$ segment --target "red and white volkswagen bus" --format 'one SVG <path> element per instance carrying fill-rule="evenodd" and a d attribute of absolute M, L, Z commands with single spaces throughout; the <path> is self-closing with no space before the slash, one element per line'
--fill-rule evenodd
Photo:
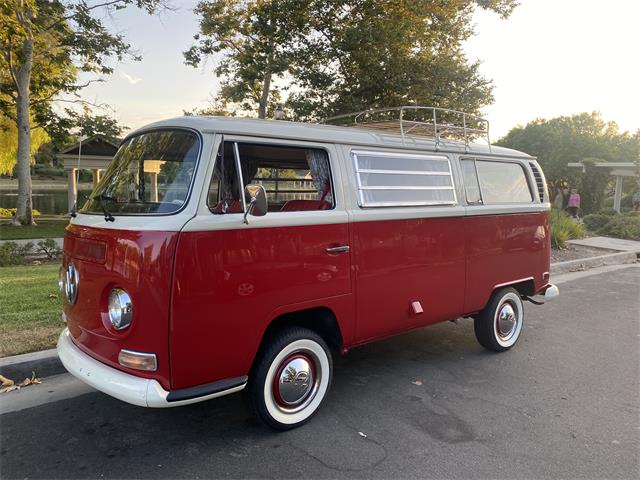
<path fill-rule="evenodd" d="M 315 413 L 326 396 L 332 379 L 332 356 L 371 341 L 458 317 L 473 317 L 477 339 L 484 348 L 499 352 L 511 348 L 521 335 L 524 318 L 523 301 L 535 295 L 556 296 L 559 290 L 550 283 L 549 206 L 543 173 L 534 158 L 516 151 L 468 141 L 478 130 L 466 116 L 455 140 L 445 139 L 444 131 L 454 128 L 434 121 L 430 135 L 410 130 L 420 123 L 401 119 L 399 133 L 363 128 L 212 117 L 182 117 L 152 124 L 126 137 L 98 186 L 67 227 L 60 278 L 67 326 L 58 341 L 58 354 L 70 373 L 101 391 L 132 404 L 150 407 L 171 407 L 202 401 L 246 389 L 257 417 L 277 430 L 301 425 Z"/>

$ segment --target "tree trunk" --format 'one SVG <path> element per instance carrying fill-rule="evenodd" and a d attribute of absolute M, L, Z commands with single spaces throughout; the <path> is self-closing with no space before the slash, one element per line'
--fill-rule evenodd
<path fill-rule="evenodd" d="M 259 104 L 258 117 L 261 119 L 265 119 L 267 110 L 269 96 L 270 90 L 270 86 L 272 77 L 271 68 L 271 64 L 273 60 L 272 54 L 270 54 L 267 61 L 267 67 L 265 73 L 261 98 Z"/>
<path fill-rule="evenodd" d="M 30 83 L 32 70 L 34 42 L 32 38 L 28 38 L 23 41 L 22 50 L 24 62 L 16 74 L 18 92 L 16 106 L 18 137 L 17 164 L 18 190 L 17 210 L 13 223 L 17 225 L 34 225 L 32 209 L 32 185 L 30 171 L 30 152 L 31 148 L 30 127 Z"/>

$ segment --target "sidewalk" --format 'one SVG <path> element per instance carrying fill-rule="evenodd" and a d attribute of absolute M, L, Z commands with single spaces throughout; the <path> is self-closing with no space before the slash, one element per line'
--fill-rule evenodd
<path fill-rule="evenodd" d="M 551 268 L 551 273 L 555 275 L 563 273 L 574 272 L 607 265 L 631 264 L 640 261 L 640 241 L 626 240 L 608 237 L 592 237 L 588 238 L 568 241 L 570 245 L 601 249 L 603 254 L 595 256 L 582 258 L 572 260 L 552 263 Z"/>
<path fill-rule="evenodd" d="M 607 237 L 592 237 L 588 238 L 575 240 L 569 240 L 568 243 L 575 245 L 587 246 L 590 247 L 621 251 L 622 252 L 631 252 L 640 253 L 640 241 L 629 240 Z"/>

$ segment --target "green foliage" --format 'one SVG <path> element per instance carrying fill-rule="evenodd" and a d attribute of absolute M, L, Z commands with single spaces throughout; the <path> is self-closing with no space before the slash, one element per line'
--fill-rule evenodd
<path fill-rule="evenodd" d="M 640 214 L 633 212 L 628 214 L 618 215 L 613 216 L 605 225 L 598 230 L 599 235 L 607 236 L 624 239 L 636 240 L 640 240 Z"/>
<path fill-rule="evenodd" d="M 199 32 L 194 38 L 196 43 L 184 54 L 187 65 L 198 66 L 208 57 L 215 56 L 217 61 L 215 72 L 223 80 L 218 99 L 224 111 L 235 104 L 243 111 L 258 110 L 258 116 L 263 119 L 283 91 L 292 89 L 286 104 L 297 120 L 313 120 L 334 114 L 368 108 L 420 103 L 476 112 L 491 101 L 491 82 L 479 75 L 479 63 L 468 63 L 460 45 L 473 34 L 472 14 L 478 6 L 507 17 L 516 5 L 515 0 L 461 0 L 456 2 L 389 0 L 366 1 L 358 0 L 327 1 L 323 0 L 206 0 L 199 3 L 194 12 L 201 18 Z"/>
<path fill-rule="evenodd" d="M 566 241 L 572 239 L 583 238 L 586 234 L 585 226 L 579 223 L 563 211 L 554 209 L 550 213 L 550 231 L 552 248 L 558 249 L 562 249 L 566 247 Z"/>
<path fill-rule="evenodd" d="M 48 238 L 47 239 L 41 240 L 37 242 L 37 252 L 44 254 L 48 260 L 52 260 L 60 258 L 62 255 L 62 250 L 54 239 Z"/>
<path fill-rule="evenodd" d="M 578 189 L 582 199 L 581 209 L 587 214 L 597 212 L 601 207 L 604 191 L 609 181 L 608 172 L 601 172 L 591 165 L 596 161 L 630 161 L 637 162 L 640 169 L 640 130 L 634 134 L 619 131 L 618 126 L 613 122 L 605 122 L 598 111 L 554 118 L 550 120 L 538 119 L 525 125 L 514 128 L 497 144 L 526 152 L 537 157 L 545 173 L 550 190 L 551 198 L 554 198 L 560 189 L 570 187 Z M 571 163 L 585 163 L 585 173 L 579 168 L 567 166 Z"/>
<path fill-rule="evenodd" d="M 0 113 L 0 175 L 11 175 L 16 164 L 18 144 L 18 140 L 17 127 L 14 121 Z M 46 132 L 41 128 L 34 128 L 31 132 L 31 163 L 35 161 L 35 155 L 41 146 L 47 142 L 49 138 Z"/>
<path fill-rule="evenodd" d="M 0 269 L 0 339 L 0 357 L 41 350 L 55 347 L 57 339 L 64 325 L 61 320 L 60 313 L 62 306 L 57 284 L 59 264 L 46 265 L 4 267 Z"/>
<path fill-rule="evenodd" d="M 16 215 L 16 208 L 0 208 L 0 218 L 10 218 Z M 35 209 L 33 209 L 33 216 L 40 216 L 41 212 Z"/>
<path fill-rule="evenodd" d="M 186 65 L 198 66 L 206 57 L 222 54 L 214 72 L 223 80 L 219 97 L 225 111 L 227 103 L 237 104 L 242 111 L 258 111 L 258 117 L 265 118 L 269 102 L 277 101 L 278 90 L 271 85 L 274 80 L 288 71 L 292 58 L 292 51 L 307 22 L 309 0 L 285 0 L 273 1 L 251 0 L 214 0 L 199 2 L 194 11 L 200 18 L 199 33 L 194 36 L 195 44 L 184 53 Z"/>
<path fill-rule="evenodd" d="M 43 256 L 50 260 L 54 260 L 60 258 L 62 254 L 62 250 L 53 239 L 50 238 L 38 241 L 36 246 L 33 242 L 29 242 L 22 244 L 12 241 L 8 241 L 0 243 L 0 266 L 21 265 L 26 264 L 29 259 L 38 256 Z"/>
<path fill-rule="evenodd" d="M 595 213 L 593 214 L 589 214 L 583 217 L 583 222 L 589 231 L 596 232 L 602 228 L 613 216 L 608 214 Z"/>
<path fill-rule="evenodd" d="M 25 264 L 27 261 L 27 257 L 32 254 L 34 245 L 31 241 L 25 244 L 19 244 L 16 242 L 9 241 L 0 243 L 0 266 L 21 265 Z"/>
<path fill-rule="evenodd" d="M 413 104 L 431 105 L 478 113 L 480 108 L 492 101 L 492 83 L 479 74 L 479 63 L 469 63 L 460 45 L 473 34 L 472 15 L 477 6 L 497 12 L 504 17 L 508 16 L 517 3 L 510 1 L 486 1 L 463 0 L 455 2 L 382 0 L 367 2 L 348 0 L 333 2 L 314 0 L 310 2 L 309 29 L 296 52 L 291 74 L 297 90 L 290 95 L 287 104 L 298 120 L 316 120 L 334 115 L 372 108 Z"/>

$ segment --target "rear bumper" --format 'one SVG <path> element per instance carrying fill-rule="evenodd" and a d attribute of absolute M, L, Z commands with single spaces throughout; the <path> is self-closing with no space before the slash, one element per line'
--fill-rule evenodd
<path fill-rule="evenodd" d="M 546 288 L 544 292 L 544 300 L 546 301 L 550 301 L 558 297 L 559 295 L 559 290 L 557 286 L 552 284 L 549 284 Z"/>
<path fill-rule="evenodd" d="M 194 403 L 218 397 L 242 390 L 246 384 L 246 378 L 238 385 L 225 385 L 229 387 L 222 390 L 214 388 L 201 390 L 202 395 L 195 396 L 187 395 L 176 395 L 180 390 L 172 392 L 165 390 L 157 380 L 141 378 L 115 369 L 100 362 L 85 353 L 75 345 L 67 328 L 65 328 L 58 340 L 57 349 L 58 355 L 62 363 L 71 374 L 91 386 L 109 395 L 131 404 L 145 407 L 160 408 L 172 407 Z M 177 399 L 172 401 L 172 397 Z"/>

